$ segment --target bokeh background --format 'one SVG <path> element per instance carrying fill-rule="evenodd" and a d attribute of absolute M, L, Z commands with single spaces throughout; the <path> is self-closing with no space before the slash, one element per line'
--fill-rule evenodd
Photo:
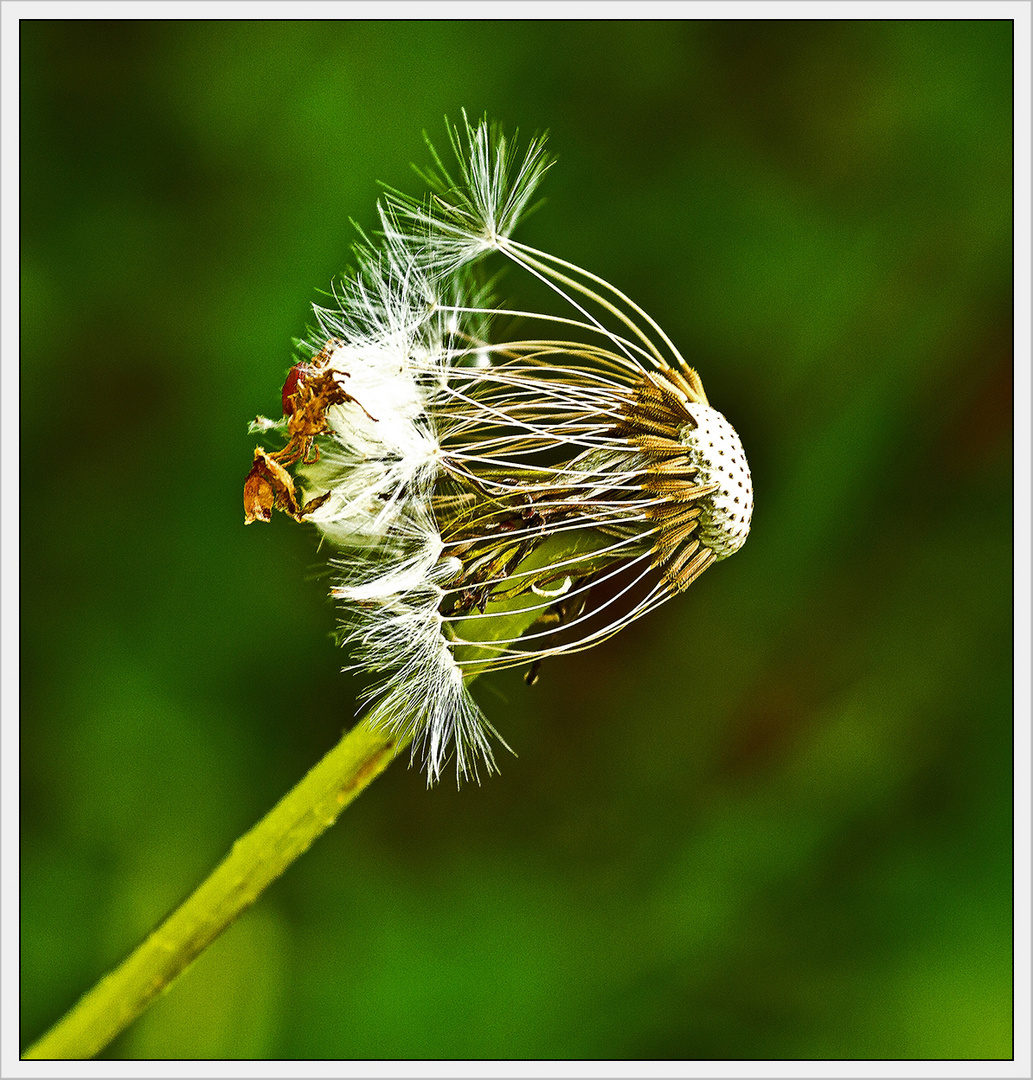
<path fill-rule="evenodd" d="M 35 22 L 21 23 L 21 369 L 22 1033 L 28 1044 L 177 903 L 349 725 L 358 687 L 329 637 L 335 619 L 313 534 L 280 516 L 270 527 L 242 527 L 241 487 L 254 449 L 246 420 L 276 411 L 280 385 L 313 302 L 347 262 L 354 221 L 371 228 L 378 181 L 419 191 L 408 165 L 463 107 L 529 133 L 547 127 L 558 162 L 521 237 L 610 278 L 653 314 L 701 372 L 712 401 L 733 419 L 751 456 L 757 503 L 750 542 L 675 601 L 599 649 L 547 665 L 533 690 L 515 672 L 480 681 L 475 694 L 518 755 L 484 786 L 426 788 L 422 774 L 397 762 L 109 1053 L 111 1057 L 436 1058 L 999 1058 L 1011 1055 L 1012 555 L 1012 28 L 1009 22 Z"/>

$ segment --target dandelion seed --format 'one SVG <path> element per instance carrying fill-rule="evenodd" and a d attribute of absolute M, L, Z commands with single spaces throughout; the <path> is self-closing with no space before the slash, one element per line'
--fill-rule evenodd
<path fill-rule="evenodd" d="M 739 436 L 708 401 L 700 379 L 654 320 L 610 283 L 570 263 L 511 239 L 550 161 L 539 138 L 517 159 L 513 144 L 485 122 L 472 126 L 465 115 L 450 135 L 457 162 L 454 176 L 435 152 L 433 167 L 422 174 L 431 191 L 422 202 L 390 190 L 380 205 L 382 239 L 356 248 L 357 268 L 337 289 L 334 308 L 316 308 L 319 327 L 306 347 L 312 358 L 293 367 L 283 388 L 284 421 L 256 420 L 251 431 L 283 431 L 287 445 L 272 454 L 259 447 L 245 490 L 247 521 L 268 520 L 274 507 L 315 525 L 335 550 L 333 594 L 342 604 L 344 642 L 352 649 L 354 667 L 373 676 L 364 700 L 422 756 L 432 783 L 453 755 L 458 776 L 496 770 L 491 741 L 500 738 L 477 707 L 466 684 L 479 673 L 522 664 L 533 683 L 542 659 L 596 645 L 684 589 L 711 565 L 736 552 L 748 535 L 753 505 L 750 472 Z M 565 309 L 562 314 L 498 307 L 477 277 L 485 257 L 494 253 L 552 289 Z"/>

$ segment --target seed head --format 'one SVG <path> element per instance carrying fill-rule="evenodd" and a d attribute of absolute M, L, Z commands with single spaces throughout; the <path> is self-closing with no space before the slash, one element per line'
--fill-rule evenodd
<path fill-rule="evenodd" d="M 489 736 L 499 738 L 471 698 L 467 683 L 480 672 L 523 664 L 532 683 L 544 658 L 597 644 L 686 587 L 705 569 L 740 548 L 749 530 L 752 502 L 750 473 L 739 437 L 724 416 L 710 406 L 700 379 L 654 320 L 612 285 L 573 264 L 516 242 L 511 235 L 549 164 L 541 137 L 522 156 L 486 121 L 472 127 L 465 116 L 449 134 L 458 163 L 451 173 L 438 155 L 423 176 L 431 191 L 421 202 L 391 190 L 380 205 L 381 237 L 356 247 L 357 267 L 335 291 L 336 307 L 315 309 L 319 325 L 282 387 L 283 421 L 257 420 L 252 431 L 283 431 L 287 443 L 276 453 L 259 448 L 245 488 L 246 521 L 267 521 L 274 507 L 314 524 L 334 548 L 334 597 L 341 602 L 343 637 L 357 667 L 373 678 L 365 694 L 383 723 L 412 740 L 434 782 L 453 754 L 458 776 L 496 768 Z M 480 274 L 482 260 L 493 252 L 552 289 L 566 306 L 562 314 L 497 306 Z"/>

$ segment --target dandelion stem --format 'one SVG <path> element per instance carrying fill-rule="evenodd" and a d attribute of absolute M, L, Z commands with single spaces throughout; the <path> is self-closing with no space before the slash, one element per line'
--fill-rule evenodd
<path fill-rule="evenodd" d="M 332 824 L 346 807 L 407 747 L 409 740 L 389 732 L 375 712 L 361 720 L 261 821 L 235 842 L 231 850 L 209 877 L 124 961 L 98 983 L 58 1023 L 23 1055 L 28 1059 L 88 1059 L 99 1053 L 151 1004 L 225 930 Z M 477 636 L 478 642 L 516 638 L 540 614 L 540 610 L 508 610 L 515 605 L 512 599 L 499 601 L 499 618 L 484 621 Z M 514 576 L 586 551 L 585 533 L 551 537 L 525 559 Z"/>
<path fill-rule="evenodd" d="M 294 861 L 404 748 L 396 737 L 376 729 L 366 718 L 354 727 L 258 824 L 236 841 L 228 855 L 201 886 L 123 962 L 89 991 L 76 1006 L 24 1055 L 28 1059 L 83 1059 L 93 1057 L 121 1032 Z"/>

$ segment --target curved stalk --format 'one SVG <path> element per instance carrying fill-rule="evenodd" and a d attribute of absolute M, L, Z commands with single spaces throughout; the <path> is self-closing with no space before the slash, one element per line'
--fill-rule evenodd
<path fill-rule="evenodd" d="M 206 881 L 119 966 L 107 975 L 23 1056 L 30 1059 L 87 1059 L 97 1054 L 138 1016 L 302 853 L 335 822 L 338 816 L 405 746 L 365 718 L 348 733 L 261 821 L 239 839 Z"/>

